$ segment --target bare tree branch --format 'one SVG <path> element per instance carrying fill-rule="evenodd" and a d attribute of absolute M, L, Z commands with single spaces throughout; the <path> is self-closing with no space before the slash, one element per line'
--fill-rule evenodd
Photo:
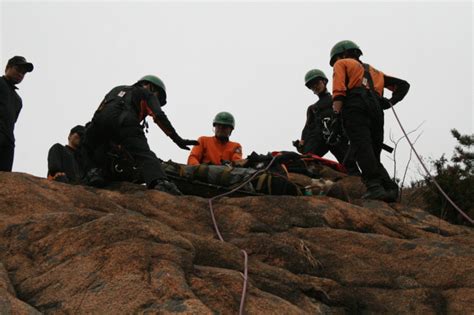
<path fill-rule="evenodd" d="M 397 175 L 397 170 L 396 155 L 398 146 L 401 140 L 405 139 L 405 135 L 402 136 L 395 140 L 392 134 L 391 129 L 389 133 L 389 138 L 392 143 L 393 143 L 394 147 L 393 154 L 392 152 L 393 157 L 392 162 L 393 160 L 393 177 L 392 175 L 393 180 L 395 180 Z M 417 131 L 426 121 L 423 121 L 414 129 L 408 132 L 407 135 L 407 136 Z"/>
<path fill-rule="evenodd" d="M 406 165 L 402 181 L 400 187 L 400 193 L 399 200 L 401 203 L 403 192 L 404 184 L 412 157 L 413 153 L 413 149 L 411 148 L 410 147 L 409 159 Z M 420 132 L 414 141 L 413 142 L 413 146 L 417 142 L 423 133 L 423 132 L 424 131 Z"/>

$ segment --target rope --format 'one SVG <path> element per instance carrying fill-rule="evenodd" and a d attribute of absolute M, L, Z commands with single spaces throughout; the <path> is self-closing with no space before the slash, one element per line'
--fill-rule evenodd
<path fill-rule="evenodd" d="M 405 137 L 411 148 L 415 154 L 418 160 L 422 166 L 430 180 L 432 181 L 437 188 L 446 199 L 462 216 L 472 224 L 474 224 L 474 220 L 471 218 L 454 203 L 441 187 L 436 180 L 430 173 L 428 169 L 425 165 L 418 153 L 415 149 L 414 146 L 408 137 L 408 136 L 395 110 L 391 104 L 390 104 L 394 115 Z"/>
<path fill-rule="evenodd" d="M 212 202 L 212 198 L 208 200 L 209 204 L 209 205 L 211 216 L 216 233 L 218 237 L 221 242 L 224 242 L 224 240 L 219 230 L 214 214 Z"/>
<path fill-rule="evenodd" d="M 242 315 L 244 311 L 245 301 L 247 288 L 248 276 L 248 256 L 246 251 L 245 250 L 241 250 L 244 256 L 244 272 L 243 276 L 244 280 L 242 291 L 242 295 L 240 303 L 239 314 L 240 315 Z"/>
<path fill-rule="evenodd" d="M 274 156 L 270 162 L 265 168 L 261 170 L 256 172 L 246 180 L 242 183 L 233 189 L 220 195 L 214 196 L 208 200 L 211 217 L 213 222 L 214 228 L 218 237 L 221 242 L 225 242 L 220 232 L 217 222 L 215 218 L 213 207 L 213 201 L 223 197 L 231 194 L 238 190 L 247 184 L 251 181 L 257 176 L 267 171 L 271 166 L 275 160 L 277 156 Z M 241 250 L 244 256 L 244 268 L 243 279 L 244 279 L 241 298 L 239 310 L 239 315 L 243 315 L 244 313 L 245 301 L 247 288 L 248 278 L 248 255 L 245 250 Z"/>

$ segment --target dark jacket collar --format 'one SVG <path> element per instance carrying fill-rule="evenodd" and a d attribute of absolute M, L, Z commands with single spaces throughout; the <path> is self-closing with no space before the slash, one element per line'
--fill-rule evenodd
<path fill-rule="evenodd" d="M 324 91 L 318 94 L 318 97 L 321 98 L 322 98 L 327 95 L 330 94 L 326 88 Z"/>
<path fill-rule="evenodd" d="M 2 77 L 12 89 L 16 89 L 15 90 L 19 88 L 17 86 L 12 83 L 4 76 L 2 76 Z"/>

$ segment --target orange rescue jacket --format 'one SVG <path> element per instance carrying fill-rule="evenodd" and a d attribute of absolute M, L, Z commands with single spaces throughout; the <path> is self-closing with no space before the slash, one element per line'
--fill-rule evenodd
<path fill-rule="evenodd" d="M 233 161 L 242 159 L 242 149 L 240 144 L 236 142 L 229 141 L 225 143 L 220 142 L 215 136 L 209 137 L 203 136 L 198 139 L 199 145 L 194 146 L 188 158 L 187 165 L 198 165 L 203 163 L 217 165 L 222 165 L 221 160 Z"/>
<path fill-rule="evenodd" d="M 333 99 L 336 100 L 341 99 L 341 97 L 345 97 L 347 90 L 363 86 L 364 68 L 363 64 L 354 59 L 348 58 L 341 59 L 336 62 L 333 67 Z M 369 66 L 369 71 L 373 81 L 375 91 L 382 97 L 385 82 L 384 81 L 384 74 L 371 66 Z M 367 83 L 366 88 L 370 88 Z"/>
<path fill-rule="evenodd" d="M 345 99 L 348 91 L 355 88 L 364 87 L 370 90 L 370 86 L 369 82 L 363 83 L 364 75 L 364 65 L 360 62 L 354 59 L 348 58 L 337 60 L 333 68 L 333 100 L 336 101 Z M 403 99 L 406 95 L 410 87 L 410 84 L 404 80 L 387 75 L 369 65 L 369 71 L 374 85 L 374 89 L 379 96 L 383 98 L 384 87 L 393 92 L 392 97 L 388 100 L 392 106 L 394 105 Z M 384 109 L 389 108 L 382 106 Z"/>

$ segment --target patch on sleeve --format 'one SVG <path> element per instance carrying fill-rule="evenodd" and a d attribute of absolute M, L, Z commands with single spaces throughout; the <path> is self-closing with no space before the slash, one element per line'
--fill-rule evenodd
<path fill-rule="evenodd" d="M 237 147 L 234 151 L 236 153 L 240 153 L 241 155 L 242 151 L 241 147 Z"/>

